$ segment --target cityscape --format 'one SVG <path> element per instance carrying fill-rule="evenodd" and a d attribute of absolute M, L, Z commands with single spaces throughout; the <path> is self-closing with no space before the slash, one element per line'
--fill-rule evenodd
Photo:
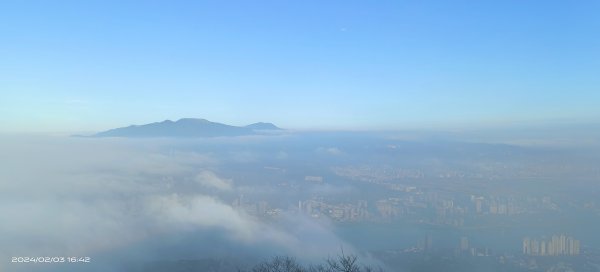
<path fill-rule="evenodd" d="M 74 137 L 65 142 L 57 141 L 52 145 L 68 155 L 69 163 L 57 165 L 54 184 L 43 191 L 28 190 L 25 196 L 30 197 L 51 192 L 81 204 L 68 207 L 69 214 L 54 214 L 61 220 L 73 220 L 71 212 L 88 219 L 75 221 L 84 229 L 99 224 L 92 216 L 99 205 L 104 208 L 104 229 L 119 226 L 136 226 L 122 235 L 106 234 L 120 241 L 129 241 L 118 251 L 109 250 L 94 259 L 99 267 L 116 265 L 130 271 L 177 270 L 183 260 L 197 270 L 231 271 L 282 254 L 304 256 L 298 261 L 314 263 L 343 249 L 387 271 L 435 271 L 443 267 L 449 271 L 474 271 L 484 268 L 499 271 L 597 271 L 600 258 L 600 241 L 596 233 L 600 223 L 600 207 L 597 203 L 598 188 L 593 185 L 600 175 L 595 165 L 597 153 L 567 153 L 563 150 L 543 149 L 508 145 L 476 144 L 461 142 L 444 143 L 389 140 L 376 134 L 362 135 L 347 134 L 339 136 L 352 144 L 322 136 L 297 134 L 284 136 L 260 135 L 256 141 L 239 145 L 240 138 L 183 141 L 176 139 L 156 143 L 158 149 L 148 150 L 145 145 L 128 147 L 129 151 L 123 154 L 121 144 L 130 140 Z M 114 264 L 115 254 L 125 256 L 142 248 L 154 248 L 164 254 L 159 261 L 135 257 Z M 69 268 L 61 265 L 14 266 L 22 269 Z M 84 243 L 102 245 L 107 238 L 100 240 L 88 235 Z M 46 164 L 46 160 L 34 152 L 27 161 Z M 38 179 L 30 179 L 14 188 L 29 188 Z M 143 167 L 135 168 L 122 160 L 142 162 Z M 107 152 L 99 157 L 86 157 L 89 152 Z M 88 143 L 104 144 L 101 151 Z M 27 144 L 16 143 L 14 148 L 27 148 Z M 89 198 L 91 187 L 99 196 Z M 262 244 L 261 251 L 254 250 L 255 243 Z M 43 247 L 37 254 L 48 254 Z M 118 216 L 116 222 L 108 219 L 113 216 Z M 162 245 L 173 247 L 166 252 Z"/>

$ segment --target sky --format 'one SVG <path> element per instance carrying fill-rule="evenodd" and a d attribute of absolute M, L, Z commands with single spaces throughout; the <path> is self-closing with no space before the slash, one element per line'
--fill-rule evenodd
<path fill-rule="evenodd" d="M 123 126 L 192 117 L 236 125 L 243 125 L 259 121 L 272 122 L 282 127 L 300 129 L 380 129 L 435 128 L 521 123 L 598 122 L 600 118 L 600 15 L 600 1 L 257 1 L 9 1 L 0 1 L 0 132 L 64 132 L 97 131 Z"/>

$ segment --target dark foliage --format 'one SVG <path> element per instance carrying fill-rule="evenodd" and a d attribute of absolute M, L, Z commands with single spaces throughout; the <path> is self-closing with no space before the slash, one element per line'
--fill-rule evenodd
<path fill-rule="evenodd" d="M 357 255 L 346 255 L 343 253 L 335 258 L 329 258 L 322 264 L 305 266 L 297 262 L 294 258 L 286 256 L 277 256 L 268 261 L 260 263 L 254 266 L 249 272 L 372 272 L 376 271 L 373 268 L 359 264 Z M 377 271 L 383 271 L 380 267 Z M 240 272 L 245 272 L 241 270 Z"/>

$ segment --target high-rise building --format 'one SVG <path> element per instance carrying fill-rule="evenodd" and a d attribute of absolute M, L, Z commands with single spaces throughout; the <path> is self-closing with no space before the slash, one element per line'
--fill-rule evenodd
<path fill-rule="evenodd" d="M 476 212 L 478 213 L 482 213 L 483 205 L 483 197 L 477 197 L 476 199 L 475 197 L 475 202 Z"/>
<path fill-rule="evenodd" d="M 566 242 L 566 237 L 563 233 L 560 237 L 560 255 L 566 255 L 567 252 L 566 251 L 567 247 Z"/>
<path fill-rule="evenodd" d="M 461 251 L 467 251 L 469 248 L 469 242 L 467 237 L 461 237 L 460 242 L 460 247 Z"/>
<path fill-rule="evenodd" d="M 540 250 L 540 246 L 539 241 L 538 241 L 534 239 L 531 243 L 531 255 L 537 256 L 538 255 L 539 255 Z"/>
<path fill-rule="evenodd" d="M 557 235 L 553 235 L 552 238 L 553 254 L 551 255 L 555 256 L 560 255 L 560 250 L 559 252 L 560 246 L 560 240 L 558 236 Z"/>
<path fill-rule="evenodd" d="M 523 239 L 522 250 L 524 255 L 543 256 L 551 256 L 574 255 L 580 255 L 580 241 L 575 239 L 572 237 L 563 234 L 561 235 L 553 235 L 550 240 L 541 240 L 531 239 L 527 237 Z"/>
<path fill-rule="evenodd" d="M 540 254 L 538 255 L 542 256 L 546 256 L 546 241 L 542 240 L 540 246 Z"/>
<path fill-rule="evenodd" d="M 523 254 L 527 255 L 531 255 L 531 242 L 529 238 L 527 237 L 523 239 L 522 250 L 523 248 Z"/>

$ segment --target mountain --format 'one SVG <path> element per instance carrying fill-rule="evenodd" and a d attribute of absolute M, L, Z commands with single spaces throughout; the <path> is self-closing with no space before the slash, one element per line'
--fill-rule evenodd
<path fill-rule="evenodd" d="M 271 123 L 257 122 L 259 123 L 255 123 L 245 126 L 245 128 L 247 128 L 255 130 L 280 130 L 282 129 L 278 127 Z"/>
<path fill-rule="evenodd" d="M 212 137 L 237 136 L 261 134 L 260 131 L 265 130 L 282 130 L 271 123 L 257 123 L 242 127 L 228 125 L 209 121 L 205 119 L 184 118 L 177 121 L 166 120 L 162 122 L 158 122 L 142 125 L 133 125 L 126 127 L 116 128 L 95 134 L 93 137 L 183 137 Z"/>

